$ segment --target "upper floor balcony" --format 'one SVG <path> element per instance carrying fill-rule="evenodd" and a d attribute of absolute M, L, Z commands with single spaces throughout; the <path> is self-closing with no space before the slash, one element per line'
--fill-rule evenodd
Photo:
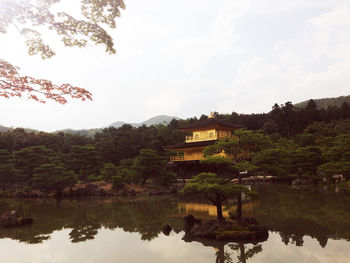
<path fill-rule="evenodd" d="M 208 134 L 197 134 L 194 136 L 186 136 L 186 138 L 185 142 L 188 143 L 196 142 L 201 141 L 216 140 L 220 137 L 218 137 L 218 132 L 211 132 Z"/>
<path fill-rule="evenodd" d="M 185 141 L 186 143 L 190 143 L 202 141 L 218 140 L 219 139 L 230 138 L 232 139 L 237 138 L 236 136 L 227 134 L 225 134 L 215 131 L 217 132 L 211 132 L 204 134 L 196 134 L 193 136 L 186 136 L 186 140 Z"/>

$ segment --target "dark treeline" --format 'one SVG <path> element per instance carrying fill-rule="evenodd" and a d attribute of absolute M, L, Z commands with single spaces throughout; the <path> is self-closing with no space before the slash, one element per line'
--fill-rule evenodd
<path fill-rule="evenodd" d="M 256 114 L 238 114 L 234 112 L 230 115 L 226 114 L 220 114 L 216 113 L 216 118 L 243 125 L 251 130 L 263 130 L 268 133 L 278 133 L 282 136 L 287 137 L 303 132 L 307 126 L 315 122 L 324 122 L 329 123 L 336 120 L 340 120 L 350 118 L 350 106 L 346 101 L 339 107 L 334 105 L 330 106 L 326 109 L 322 108 L 318 109 L 315 101 L 310 100 L 305 108 L 295 108 L 291 102 L 287 102 L 282 105 L 275 104 L 272 108 L 272 111 L 268 113 Z M 204 114 L 201 118 L 207 118 Z"/>
<path fill-rule="evenodd" d="M 166 159 L 161 146 L 177 143 L 184 140 L 184 134 L 178 130 L 179 122 L 174 120 L 167 126 L 161 125 L 135 128 L 129 125 L 125 125 L 120 128 L 107 128 L 96 134 L 94 138 L 84 136 L 61 133 L 27 132 L 23 129 L 15 129 L 0 133 L 0 186 L 5 189 L 15 186 L 23 188 L 44 188 L 48 191 L 60 191 L 65 187 L 73 185 L 77 182 L 102 181 L 113 182 L 115 186 L 120 187 L 126 182 L 145 183 L 148 178 L 152 177 L 162 184 L 169 183 L 168 177 L 174 178 L 173 173 L 170 177 L 166 169 Z M 134 171 L 129 171 L 132 166 Z M 149 162 L 149 166 L 143 165 Z"/>
<path fill-rule="evenodd" d="M 162 184 L 167 184 L 174 178 L 174 174 L 170 174 L 166 171 L 167 153 L 163 151 L 163 146 L 176 144 L 185 141 L 185 134 L 178 129 L 187 126 L 208 117 L 203 114 L 199 119 L 195 117 L 185 120 L 172 120 L 169 125 L 153 125 L 149 127 L 143 126 L 136 128 L 129 125 L 125 125 L 117 129 L 112 127 L 104 129 L 92 138 L 86 136 L 63 133 L 27 132 L 23 129 L 17 129 L 0 132 L 0 186 L 6 189 L 10 187 L 44 188 L 49 191 L 59 191 L 78 182 L 97 181 L 102 181 L 112 182 L 117 188 L 129 182 L 144 184 L 150 177 Z M 264 114 L 221 114 L 215 113 L 216 118 L 243 125 L 249 130 L 259 130 L 280 145 L 284 139 L 285 145 L 293 143 L 300 147 L 316 146 L 325 147 L 330 144 L 325 141 L 338 136 L 337 140 L 340 144 L 344 141 L 341 136 L 349 131 L 350 107 L 345 101 L 341 107 L 331 106 L 326 109 L 318 109 L 314 101 L 310 100 L 305 108 L 298 109 L 293 107 L 292 103 L 288 102 L 283 105 L 274 105 L 271 112 Z M 343 156 L 341 160 L 346 160 L 347 156 Z"/>

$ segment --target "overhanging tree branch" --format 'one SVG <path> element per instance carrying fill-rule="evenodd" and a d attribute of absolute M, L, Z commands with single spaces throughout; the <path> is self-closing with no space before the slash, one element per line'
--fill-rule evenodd
<path fill-rule="evenodd" d="M 53 13 L 50 9 L 53 4 L 60 2 L 60 0 L 0 0 L 0 33 L 7 33 L 7 29 L 10 25 L 14 25 L 21 35 L 25 36 L 28 49 L 29 55 L 35 55 L 40 54 L 43 59 L 52 57 L 56 54 L 49 45 L 45 44 L 42 36 L 36 28 L 44 28 L 55 31 L 61 38 L 65 46 L 72 46 L 85 47 L 91 43 L 98 45 L 105 45 L 107 53 L 114 54 L 115 52 L 113 39 L 101 25 L 106 25 L 111 28 L 115 28 L 115 19 L 120 16 L 120 9 L 125 7 L 123 0 L 81 0 L 81 11 L 85 19 L 76 19 L 68 13 L 64 12 Z M 68 98 L 79 99 L 84 101 L 93 99 L 91 93 L 86 90 L 69 84 L 57 85 L 48 80 L 19 75 L 17 67 L 4 60 L 0 60 L 0 96 L 7 98 L 16 96 L 21 98 L 24 93 L 29 98 L 40 102 L 44 102 L 49 99 L 53 100 L 62 104 L 66 103 Z"/>

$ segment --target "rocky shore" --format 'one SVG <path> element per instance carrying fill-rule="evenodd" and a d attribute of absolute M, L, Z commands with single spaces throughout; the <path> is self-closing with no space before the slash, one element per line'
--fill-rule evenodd
<path fill-rule="evenodd" d="M 166 195 L 170 194 L 177 193 L 178 189 L 176 186 L 164 187 L 141 186 L 133 184 L 129 184 L 125 185 L 122 189 L 116 190 L 112 188 L 112 184 L 104 182 L 96 182 L 92 183 L 85 183 L 77 184 L 73 187 L 68 187 L 64 189 L 60 192 L 60 198 L 85 197 L 107 197 L 118 196 L 122 197 L 133 196 L 145 196 Z M 2 191 L 0 189 L 0 196 L 10 198 L 58 198 L 58 193 L 56 192 L 46 193 L 39 190 L 35 190 L 27 191 L 22 190 Z"/>

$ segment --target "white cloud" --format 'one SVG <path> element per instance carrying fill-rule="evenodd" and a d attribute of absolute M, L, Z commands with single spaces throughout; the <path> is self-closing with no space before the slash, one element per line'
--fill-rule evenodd
<path fill-rule="evenodd" d="M 239 65 L 233 76 L 232 87 L 227 91 L 228 99 L 231 92 L 231 99 L 240 98 L 239 101 L 246 103 L 240 107 L 246 112 L 262 111 L 275 102 L 284 102 L 290 100 L 296 102 L 310 98 L 346 95 L 350 94 L 350 75 L 348 74 L 350 66 L 350 9 L 346 6 L 342 5 L 336 7 L 329 11 L 305 21 L 305 29 L 296 38 L 279 40 L 273 47 L 260 56 L 251 58 Z"/>
<path fill-rule="evenodd" d="M 182 64 L 187 74 L 197 76 L 197 77 L 203 75 L 206 68 L 210 62 L 210 59 L 217 56 L 226 56 L 243 52 L 244 48 L 239 47 L 235 44 L 239 38 L 238 34 L 235 31 L 235 22 L 243 15 L 247 12 L 248 8 L 247 1 L 243 1 L 225 1 L 218 13 L 216 17 L 212 22 L 205 34 L 198 36 L 192 36 L 176 39 L 173 44 L 163 50 L 163 55 L 169 58 L 168 63 L 176 62 Z"/>
<path fill-rule="evenodd" d="M 76 128 L 100 127 L 118 120 L 137 122 L 158 114 L 176 115 L 183 117 L 206 114 L 214 110 L 226 113 L 234 111 L 245 113 L 267 111 L 276 102 L 282 103 L 290 100 L 296 102 L 314 97 L 338 96 L 349 94 L 350 36 L 350 7 L 345 0 L 295 0 L 291 1 L 269 0 L 225 0 L 214 2 L 208 0 L 148 1 L 126 1 L 127 6 L 117 24 L 117 30 L 112 32 L 116 42 L 117 56 L 106 55 L 101 47 L 90 47 L 86 49 L 63 48 L 54 37 L 49 40 L 54 43 L 58 54 L 55 58 L 45 61 L 35 57 L 28 57 L 22 39 L 14 32 L 0 36 L 0 56 L 21 67 L 23 73 L 50 79 L 59 83 L 67 82 L 86 88 L 94 94 L 94 101 L 86 103 L 72 102 L 63 107 L 55 104 L 39 105 L 33 102 L 0 99 L 0 111 L 5 113 L 0 121 L 2 125 L 24 126 L 49 130 L 71 127 Z M 66 6 L 70 6 L 70 1 L 65 1 Z"/>

